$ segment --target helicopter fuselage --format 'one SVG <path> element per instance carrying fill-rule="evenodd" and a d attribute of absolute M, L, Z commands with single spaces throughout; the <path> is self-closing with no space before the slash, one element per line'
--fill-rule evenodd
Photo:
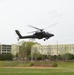
<path fill-rule="evenodd" d="M 43 38 L 47 39 L 55 35 L 52 34 L 47 32 L 42 31 L 44 32 L 37 32 L 34 34 L 32 35 L 39 39 L 43 39 Z"/>
<path fill-rule="evenodd" d="M 41 31 L 43 32 L 37 32 L 31 35 L 23 36 L 22 36 L 18 30 L 15 30 L 15 31 L 19 37 L 19 39 L 26 39 L 30 38 L 35 39 L 43 39 L 44 37 L 44 42 L 47 38 L 48 39 L 53 36 L 55 35 L 47 32 Z"/>
<path fill-rule="evenodd" d="M 38 30 L 33 32 L 36 32 L 31 35 L 23 36 L 22 36 L 18 30 L 15 30 L 16 33 L 19 37 L 19 39 L 29 39 L 27 38 L 31 39 L 29 38 L 34 39 L 44 39 L 44 42 L 47 38 L 48 39 L 53 36 L 55 35 L 44 31 L 44 29 L 41 29 L 30 25 L 30 27 L 35 28 L 33 29 L 37 29 Z"/>

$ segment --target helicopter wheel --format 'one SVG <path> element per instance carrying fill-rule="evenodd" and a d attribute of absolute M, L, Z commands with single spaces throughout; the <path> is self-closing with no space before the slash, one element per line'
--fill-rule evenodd
<path fill-rule="evenodd" d="M 17 39 L 19 42 L 19 37 Z"/>
<path fill-rule="evenodd" d="M 46 41 L 46 39 L 43 40 Z"/>

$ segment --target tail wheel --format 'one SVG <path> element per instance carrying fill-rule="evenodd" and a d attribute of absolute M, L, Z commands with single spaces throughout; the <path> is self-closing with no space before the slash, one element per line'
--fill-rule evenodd
<path fill-rule="evenodd" d="M 19 42 L 19 37 L 17 39 Z"/>

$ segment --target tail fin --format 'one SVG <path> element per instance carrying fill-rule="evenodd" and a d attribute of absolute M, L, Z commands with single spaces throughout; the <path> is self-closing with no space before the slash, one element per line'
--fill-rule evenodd
<path fill-rule="evenodd" d="M 20 40 L 22 37 L 22 36 L 18 30 L 15 30 L 16 33 L 19 37 Z"/>

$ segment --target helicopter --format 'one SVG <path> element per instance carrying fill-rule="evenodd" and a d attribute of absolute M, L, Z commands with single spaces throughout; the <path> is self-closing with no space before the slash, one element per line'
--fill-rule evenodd
<path fill-rule="evenodd" d="M 20 30 L 15 30 L 15 31 L 19 38 L 18 40 L 21 39 L 44 39 L 44 41 L 48 40 L 49 38 L 54 36 L 55 35 L 44 31 L 44 29 L 42 29 L 35 27 L 31 25 L 28 25 L 31 27 L 37 30 L 38 31 L 34 31 L 32 32 L 33 34 L 32 35 L 22 36 L 19 31 Z M 55 24 L 54 23 L 54 25 L 55 25 Z M 51 26 L 50 25 L 50 27 L 51 27 Z M 47 28 L 48 28 L 48 27 L 47 26 Z"/>

